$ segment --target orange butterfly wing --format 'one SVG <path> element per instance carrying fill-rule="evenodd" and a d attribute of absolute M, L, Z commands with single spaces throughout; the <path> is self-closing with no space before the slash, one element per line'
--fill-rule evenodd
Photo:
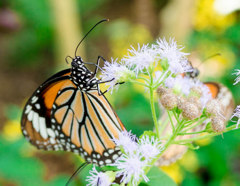
<path fill-rule="evenodd" d="M 116 147 L 111 138 L 118 138 L 118 133 L 125 129 L 122 123 L 105 97 L 99 95 L 97 90 L 82 91 L 70 80 L 69 73 L 63 72 L 57 75 L 61 77 L 54 76 L 44 83 L 33 95 L 26 104 L 22 118 L 22 131 L 26 138 L 28 138 L 31 143 L 39 148 L 47 150 L 60 150 L 71 151 L 82 155 L 87 161 L 103 165 L 111 163 L 122 153 Z"/>

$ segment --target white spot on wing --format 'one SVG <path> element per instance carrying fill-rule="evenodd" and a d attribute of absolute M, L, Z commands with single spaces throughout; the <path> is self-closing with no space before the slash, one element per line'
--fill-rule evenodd
<path fill-rule="evenodd" d="M 119 156 L 116 154 L 115 153 L 112 157 L 113 160 L 117 159 Z"/>
<path fill-rule="evenodd" d="M 28 115 L 27 117 L 29 121 L 32 121 L 33 117 L 33 113 L 35 113 L 31 110 Z"/>
<path fill-rule="evenodd" d="M 41 121 L 39 127 L 40 125 L 40 135 L 45 139 L 47 139 L 48 136 L 47 131 L 45 120 L 43 117 L 44 121 L 43 119 L 42 122 Z"/>
<path fill-rule="evenodd" d="M 50 137 L 55 138 L 55 134 L 53 130 L 49 128 L 47 128 L 47 132 Z"/>
<path fill-rule="evenodd" d="M 50 138 L 50 143 L 52 144 L 56 143 L 55 139 L 54 138 Z"/>
<path fill-rule="evenodd" d="M 32 104 L 36 102 L 38 99 L 38 97 L 34 96 L 33 98 L 32 96 L 31 102 Z"/>
<path fill-rule="evenodd" d="M 99 161 L 99 165 L 103 165 L 105 163 L 103 161 Z"/>
<path fill-rule="evenodd" d="M 105 162 L 107 164 L 109 164 L 113 162 L 109 159 L 106 159 Z"/>
<path fill-rule="evenodd" d="M 33 114 L 33 119 L 32 124 L 33 122 L 33 127 L 38 133 L 39 131 L 39 116 L 35 111 Z"/>
<path fill-rule="evenodd" d="M 35 106 L 39 111 L 40 107 L 40 104 L 36 103 L 38 104 L 35 104 Z"/>
<path fill-rule="evenodd" d="M 32 108 L 32 106 L 28 105 L 27 106 L 25 112 L 25 114 L 28 114 Z"/>

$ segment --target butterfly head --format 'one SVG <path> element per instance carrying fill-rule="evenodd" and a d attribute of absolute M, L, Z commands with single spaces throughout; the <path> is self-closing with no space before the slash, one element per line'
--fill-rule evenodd
<path fill-rule="evenodd" d="M 199 76 L 200 71 L 196 68 L 193 68 L 191 72 L 187 72 L 186 74 L 189 78 L 193 78 L 193 79 Z"/>
<path fill-rule="evenodd" d="M 79 56 L 78 56 L 74 58 L 71 63 L 72 68 L 76 68 L 80 67 L 84 65 L 84 63 L 81 57 Z"/>

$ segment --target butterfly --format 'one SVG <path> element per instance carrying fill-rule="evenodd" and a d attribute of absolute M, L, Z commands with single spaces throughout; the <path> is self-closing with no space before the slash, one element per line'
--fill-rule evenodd
<path fill-rule="evenodd" d="M 224 116 L 227 121 L 230 117 L 234 109 L 234 102 L 232 94 L 228 88 L 222 84 L 217 82 L 204 82 L 204 85 L 208 87 L 212 97 L 212 99 L 217 99 L 220 103 L 222 105 Z M 163 154 L 156 164 L 159 166 L 167 166 L 175 162 L 179 159 L 185 154 L 188 149 L 188 147 L 183 145 L 171 145 Z M 182 75 L 194 80 L 197 78 L 200 73 L 198 69 L 192 66 L 193 71 L 182 74 Z M 175 139 L 179 140 L 186 139 L 192 137 L 191 135 L 186 135 L 184 136 L 179 136 Z M 171 131 L 171 127 L 169 123 L 165 129 L 164 133 L 166 134 L 167 133 Z M 197 128 L 193 130 L 199 131 L 204 129 L 205 125 L 201 125 Z M 163 113 L 162 118 L 168 118 L 167 113 Z M 190 61 L 189 63 L 192 65 Z"/>
<path fill-rule="evenodd" d="M 57 150 L 70 151 L 80 155 L 88 162 L 96 164 L 100 166 L 110 164 L 121 155 L 121 151 L 115 144 L 112 139 L 117 138 L 120 132 L 126 129 L 106 98 L 99 88 L 99 83 L 105 83 L 97 78 L 96 75 L 99 65 L 100 59 L 105 59 L 99 55 L 94 73 L 84 65 L 94 63 L 85 63 L 80 56 L 76 56 L 77 46 L 75 53 L 75 58 L 72 57 L 71 68 L 59 72 L 48 79 L 34 92 L 27 102 L 24 108 L 21 121 L 21 129 L 23 134 L 28 141 L 39 149 L 59 151 Z M 85 36 L 80 42 L 80 44 L 90 31 L 97 25 L 105 20 L 97 23 Z"/>

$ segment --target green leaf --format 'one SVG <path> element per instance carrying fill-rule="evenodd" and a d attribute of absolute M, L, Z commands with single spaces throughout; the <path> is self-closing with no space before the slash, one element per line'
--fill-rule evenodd
<path fill-rule="evenodd" d="M 149 171 L 147 175 L 149 179 L 149 180 L 147 183 L 143 182 L 139 184 L 142 186 L 147 186 L 145 185 L 152 186 L 177 186 L 177 184 L 165 173 L 160 169 L 158 167 L 154 166 L 155 167 L 152 167 L 150 171 Z"/>

